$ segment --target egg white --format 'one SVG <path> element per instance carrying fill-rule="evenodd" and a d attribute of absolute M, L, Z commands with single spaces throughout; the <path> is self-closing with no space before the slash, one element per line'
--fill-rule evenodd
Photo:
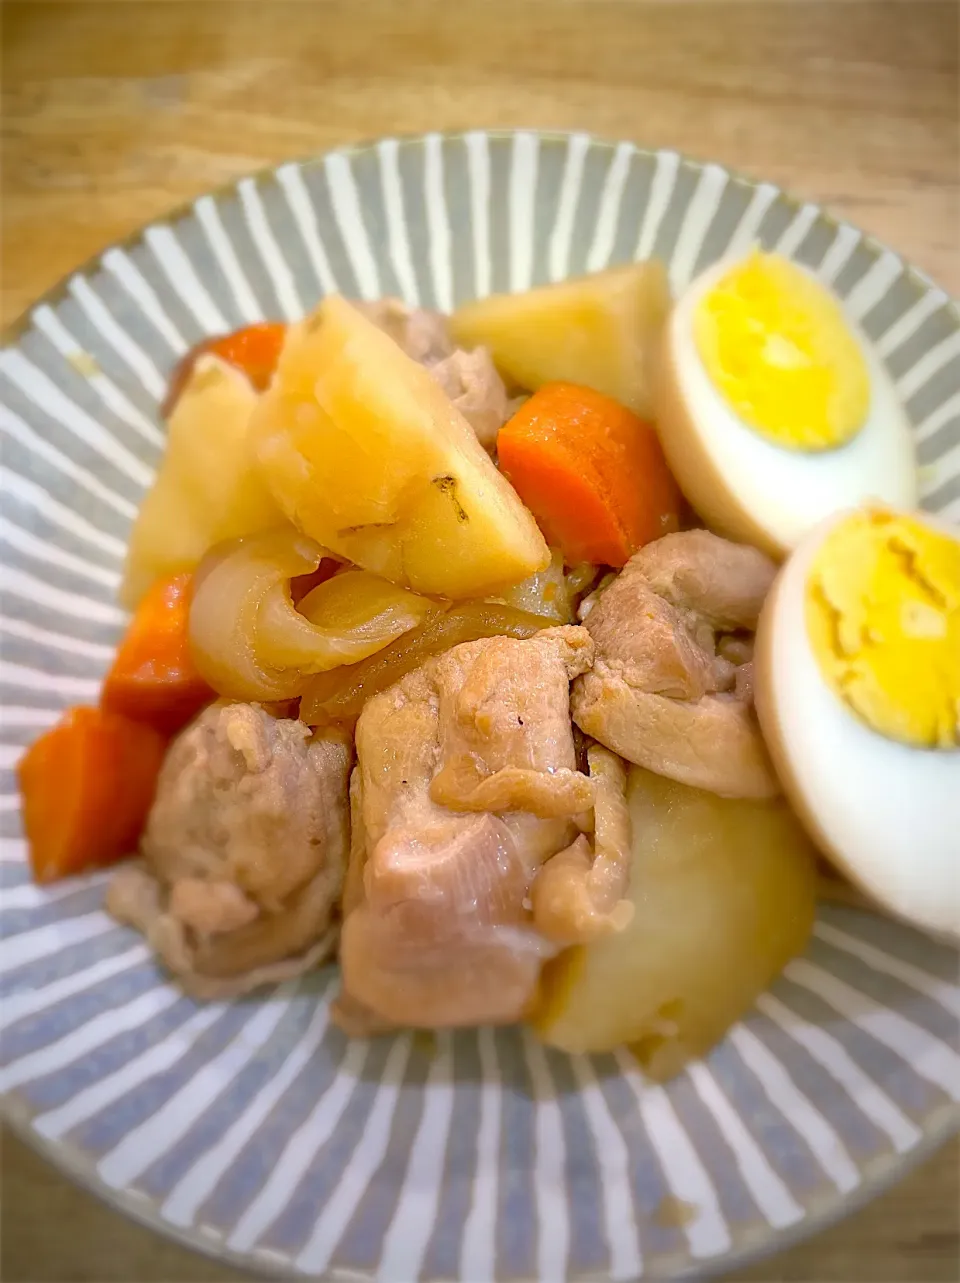
<path fill-rule="evenodd" d="M 888 739 L 868 727 L 833 693 L 822 674 L 810 643 L 805 616 L 805 588 L 816 552 L 845 512 L 816 527 L 782 568 L 764 605 L 757 630 L 754 669 L 756 707 L 764 737 L 787 796 L 814 840 L 849 879 L 893 914 L 937 934 L 960 938 L 960 752 L 917 749 Z"/>
<path fill-rule="evenodd" d="M 868 417 L 858 434 L 843 447 L 816 453 L 787 449 L 769 442 L 741 420 L 710 379 L 697 350 L 693 329 L 693 317 L 703 295 L 735 264 L 727 260 L 714 265 L 689 286 L 670 315 L 663 336 L 656 391 L 656 420 L 665 454 L 680 487 L 708 526 L 726 537 L 758 546 L 774 557 L 782 557 L 819 521 L 838 509 L 876 499 L 896 508 L 914 508 L 917 501 L 917 470 L 909 424 L 890 379 L 871 343 L 847 314 L 844 318 L 863 352 L 871 385 Z"/>

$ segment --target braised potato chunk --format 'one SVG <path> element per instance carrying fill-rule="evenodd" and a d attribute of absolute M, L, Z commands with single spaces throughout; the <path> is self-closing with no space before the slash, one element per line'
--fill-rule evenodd
<path fill-rule="evenodd" d="M 803 950 L 812 926 L 816 886 L 815 856 L 792 813 L 782 803 L 723 799 L 634 767 L 629 772 L 628 795 L 633 824 L 633 854 L 629 893 L 635 916 L 622 932 L 564 954 L 545 969 L 536 1027 L 545 1042 L 571 1052 L 604 1051 L 626 1043 L 653 1078 L 664 1079 L 676 1073 L 687 1061 L 706 1052 L 745 1011 L 791 957 Z"/>
<path fill-rule="evenodd" d="M 166 450 L 153 486 L 146 494 L 131 532 L 120 599 L 126 607 L 133 608 L 159 577 L 194 568 L 210 547 L 221 541 L 251 534 L 279 523 L 283 519 L 259 475 L 247 442 L 248 426 L 258 395 L 244 374 L 211 355 L 200 356 L 172 411 Z"/>
<path fill-rule="evenodd" d="M 514 295 L 499 295 L 466 303 L 454 315 L 450 324 L 456 341 L 466 347 L 486 346 L 501 372 L 521 387 L 532 391 L 549 382 L 559 381 L 579 384 L 607 394 L 642 416 L 650 412 L 652 364 L 655 346 L 670 304 L 669 286 L 663 263 L 654 260 L 615 267 L 609 270 Z"/>
<path fill-rule="evenodd" d="M 299 530 L 341 557 L 414 591 L 456 598 L 480 596 L 523 579 L 549 564 L 549 552 L 535 521 L 477 441 L 474 431 L 427 371 L 342 297 L 332 296 L 289 335 L 275 379 L 254 414 L 252 430 L 262 471 L 275 499 Z"/>

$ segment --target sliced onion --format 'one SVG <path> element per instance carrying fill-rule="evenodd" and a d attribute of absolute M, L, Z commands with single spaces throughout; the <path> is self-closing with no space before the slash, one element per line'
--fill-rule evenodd
<path fill-rule="evenodd" d="M 365 570 L 346 570 L 311 590 L 295 608 L 287 584 L 279 584 L 269 590 L 260 607 L 258 634 L 258 655 L 273 665 L 297 667 L 303 675 L 322 672 L 341 665 L 359 662 L 421 624 L 437 607 L 430 600 L 395 585 Z"/>
<path fill-rule="evenodd" d="M 575 623 L 577 606 L 582 595 L 598 576 L 600 568 L 585 564 L 565 570 L 562 554 L 555 550 L 547 567 L 488 600 L 546 617 L 559 624 Z"/>
<path fill-rule="evenodd" d="M 316 571 L 326 551 L 288 526 L 213 548 L 198 569 L 190 619 L 190 641 L 198 670 L 218 693 L 228 698 L 274 702 L 296 698 L 310 675 L 361 661 L 420 624 L 439 608 L 435 603 L 363 571 L 347 570 L 312 589 L 296 608 L 291 597 L 291 579 Z"/>
<path fill-rule="evenodd" d="M 257 639 L 260 608 L 270 590 L 287 583 L 292 577 L 315 571 L 325 553 L 321 546 L 295 532 L 291 526 L 213 548 L 199 567 L 190 613 L 189 634 L 194 661 L 203 678 L 222 696 L 233 699 L 274 701 L 295 698 L 303 689 L 304 677 L 297 668 L 272 668 L 262 663 Z"/>

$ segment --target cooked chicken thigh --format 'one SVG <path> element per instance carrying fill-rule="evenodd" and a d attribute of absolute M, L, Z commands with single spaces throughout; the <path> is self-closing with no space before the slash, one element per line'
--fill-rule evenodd
<path fill-rule="evenodd" d="M 581 833 L 570 846 L 542 865 L 534 882 L 531 894 L 535 922 L 542 933 L 559 944 L 582 944 L 624 929 L 633 918 L 633 906 L 625 897 L 628 890 L 632 831 L 626 795 L 626 770 L 621 759 L 599 744 L 592 744 L 587 751 L 591 783 L 594 789 L 593 845 Z"/>
<path fill-rule="evenodd" d="M 438 1027 L 518 1020 L 533 998 L 542 962 L 558 947 L 538 930 L 529 893 L 542 864 L 577 839 L 576 818 L 592 810 L 593 785 L 577 771 L 569 713 L 569 680 L 589 665 L 593 647 L 582 628 L 549 629 L 526 641 L 498 638 L 457 646 L 369 701 L 357 725 L 358 763 L 351 786 L 354 826 L 341 945 L 344 996 L 337 1013 L 351 1033 L 398 1025 Z"/>
<path fill-rule="evenodd" d="M 569 710 L 569 682 L 592 666 L 593 646 L 584 628 L 562 627 L 545 631 L 525 641 L 500 637 L 460 645 L 437 659 L 435 670 L 440 709 L 441 767 L 431 786 L 431 798 L 451 809 L 494 812 L 525 811 L 544 817 L 576 815 L 592 807 L 592 790 L 588 779 L 577 770 Z"/>
<path fill-rule="evenodd" d="M 511 417 L 519 403 L 518 399 L 511 399 L 487 349 L 477 348 L 471 351 L 457 349 L 442 361 L 427 367 L 453 404 L 471 425 L 480 443 L 488 452 L 493 453 L 500 428 Z"/>
<path fill-rule="evenodd" d="M 349 744 L 339 736 L 316 737 L 299 721 L 273 718 L 258 705 L 218 703 L 204 712 L 170 747 L 141 846 L 142 862 L 119 869 L 108 892 L 108 910 L 145 932 L 154 950 L 190 992 L 202 997 L 234 994 L 306 969 L 331 952 L 336 936 L 333 923 L 347 856 L 347 786 L 352 754 Z"/>
<path fill-rule="evenodd" d="M 427 366 L 438 363 L 455 352 L 455 344 L 449 330 L 447 318 L 441 313 L 433 310 L 409 307 L 398 298 L 386 297 L 370 302 L 354 301 L 354 306 L 395 341 L 412 360 Z"/>
<path fill-rule="evenodd" d="M 573 718 L 585 732 L 626 759 L 684 783 L 733 797 L 767 797 L 780 791 L 753 712 L 750 643 L 735 634 L 754 630 L 761 605 L 775 574 L 775 565 L 758 550 L 728 542 L 702 529 L 668 535 L 640 550 L 591 604 L 584 622 L 597 648 L 594 668 L 576 681 L 572 695 Z"/>

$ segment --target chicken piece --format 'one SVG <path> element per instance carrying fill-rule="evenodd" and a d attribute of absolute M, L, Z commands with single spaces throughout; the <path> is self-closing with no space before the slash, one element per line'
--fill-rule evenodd
<path fill-rule="evenodd" d="M 571 815 L 592 805 L 592 785 L 584 776 L 572 782 L 576 761 L 569 718 L 569 673 L 584 671 L 592 649 L 583 629 L 559 628 L 510 645 L 509 683 L 505 684 L 503 637 L 465 644 L 428 663 L 367 703 L 357 725 L 358 764 L 351 787 L 354 812 L 362 821 L 354 831 L 348 885 L 349 906 L 341 936 L 343 995 L 335 1010 L 340 1025 L 351 1033 L 376 1032 L 392 1025 L 439 1027 L 511 1022 L 521 1017 L 535 994 L 541 966 L 558 948 L 535 929 L 528 894 L 542 862 L 572 844 L 578 830 Z M 469 788 L 497 780 L 499 813 L 448 808 L 437 800 L 433 787 L 450 744 L 456 757 L 467 742 L 478 755 L 480 767 Z M 517 724 L 517 708 L 544 722 L 545 740 L 539 750 Z M 518 808 L 530 792 L 542 803 L 545 817 Z M 551 779 L 564 804 L 549 806 L 544 802 Z M 456 717 L 461 709 L 470 710 L 463 726 Z"/>
<path fill-rule="evenodd" d="M 347 784 L 352 754 L 349 744 L 336 734 L 315 738 L 300 721 L 273 718 L 258 705 L 218 704 L 208 709 L 172 743 L 162 770 L 155 799 L 141 845 L 142 863 L 119 870 L 108 892 L 107 907 L 117 918 L 141 929 L 160 958 L 194 996 L 234 995 L 308 969 L 330 953 L 336 942 L 334 917 L 347 855 Z"/>
<path fill-rule="evenodd" d="M 715 632 L 754 631 L 760 611 L 776 572 L 775 564 L 758 549 L 728 541 L 702 528 L 668 535 L 642 547 L 628 563 L 632 573 L 641 575 L 653 591 L 678 610 L 693 626 L 704 621 Z"/>
<path fill-rule="evenodd" d="M 580 727 L 626 759 L 671 779 L 728 797 L 773 797 L 780 791 L 751 708 L 731 694 L 708 695 L 697 701 L 684 701 L 636 690 L 600 659 L 592 672 L 580 680 L 572 695 L 572 709 Z"/>
<path fill-rule="evenodd" d="M 439 1027 L 515 1020 L 535 992 L 542 957 L 553 952 L 532 931 L 523 903 L 532 875 L 506 824 L 493 816 L 454 814 L 430 800 L 429 788 L 439 754 L 439 700 L 431 662 L 368 702 L 357 725 L 358 781 L 353 793 L 361 799 L 364 839 L 362 855 L 353 845 L 350 885 L 362 880 L 363 899 L 345 918 L 341 936 L 342 996 L 334 1009 L 338 1022 L 351 1033 L 371 1033 L 395 1026 Z"/>
<path fill-rule="evenodd" d="M 346 790 L 350 758 L 349 748 L 339 736 L 310 740 L 311 730 L 295 719 L 275 719 L 258 705 L 238 703 L 213 705 L 172 743 L 162 770 L 155 799 L 141 845 L 148 864 L 169 886 L 184 878 L 233 883 L 260 907 L 274 912 L 323 865 L 328 868 L 333 896 L 339 894 L 347 840 Z"/>
<path fill-rule="evenodd" d="M 296 897 L 288 912 L 266 916 L 246 927 L 203 940 L 171 910 L 165 887 L 141 862 L 121 866 L 108 884 L 106 910 L 118 921 L 139 930 L 160 962 L 169 970 L 186 993 L 199 1000 L 216 1000 L 241 996 L 265 985 L 277 984 L 310 971 L 334 954 L 338 933 L 331 923 L 325 879 L 317 877 Z"/>
<path fill-rule="evenodd" d="M 631 854 L 631 822 L 626 797 L 626 770 L 621 759 L 596 743 L 588 748 L 588 761 L 595 794 L 593 852 L 585 836 L 579 836 L 572 845 L 546 862 L 538 873 L 531 892 L 534 920 L 539 930 L 550 939 L 565 945 L 582 944 L 625 929 L 635 914 L 632 903 L 624 898 L 628 889 Z"/>
<path fill-rule="evenodd" d="M 752 669 L 747 666 L 750 647 L 741 637 L 718 647 L 718 635 L 754 629 L 762 602 L 775 574 L 775 565 L 758 550 L 730 543 L 701 529 L 667 535 L 640 550 L 611 584 L 596 595 L 584 621 L 597 649 L 594 668 L 576 681 L 571 695 L 574 718 L 583 731 L 628 760 L 686 784 L 733 797 L 769 797 L 780 791 L 752 707 Z"/>
<path fill-rule="evenodd" d="M 411 359 L 426 366 L 434 365 L 450 356 L 455 351 L 455 344 L 448 326 L 448 318 L 441 313 L 426 309 L 410 308 L 398 298 L 388 297 L 371 302 L 354 301 L 353 305 L 394 340 Z"/>
<path fill-rule="evenodd" d="M 500 637 L 460 645 L 439 658 L 435 667 L 439 699 L 441 768 L 431 783 L 432 800 L 454 810 L 499 812 L 524 811 L 543 817 L 573 816 L 592 807 L 592 790 L 588 778 L 577 771 L 569 711 L 569 682 L 591 666 L 594 648 L 584 628 L 564 627 L 546 630 L 525 641 Z"/>
<path fill-rule="evenodd" d="M 423 365 L 472 427 L 480 443 L 488 452 L 493 453 L 499 429 L 514 412 L 516 404 L 510 397 L 488 351 L 484 347 L 468 351 L 456 347 L 448 327 L 448 318 L 439 312 L 423 309 L 410 309 L 398 298 L 386 298 L 373 302 L 362 302 L 353 304 L 394 340 L 411 359 Z"/>
<path fill-rule="evenodd" d="M 354 767 L 350 779 L 349 793 L 350 813 L 350 845 L 341 906 L 341 914 L 344 919 L 363 902 L 363 873 L 366 854 L 366 831 L 363 815 L 363 803 L 362 776 L 359 767 Z"/>
<path fill-rule="evenodd" d="M 247 925 L 259 916 L 258 906 L 237 886 L 230 882 L 212 882 L 204 879 L 185 877 L 175 882 L 170 890 L 169 910 L 174 917 L 199 935 L 212 936 L 232 931 Z"/>
<path fill-rule="evenodd" d="M 487 349 L 480 347 L 470 351 L 457 349 L 442 361 L 427 366 L 428 370 L 455 406 L 471 425 L 481 445 L 490 453 L 494 453 L 499 430 L 515 411 L 517 400 L 511 399 Z"/>

